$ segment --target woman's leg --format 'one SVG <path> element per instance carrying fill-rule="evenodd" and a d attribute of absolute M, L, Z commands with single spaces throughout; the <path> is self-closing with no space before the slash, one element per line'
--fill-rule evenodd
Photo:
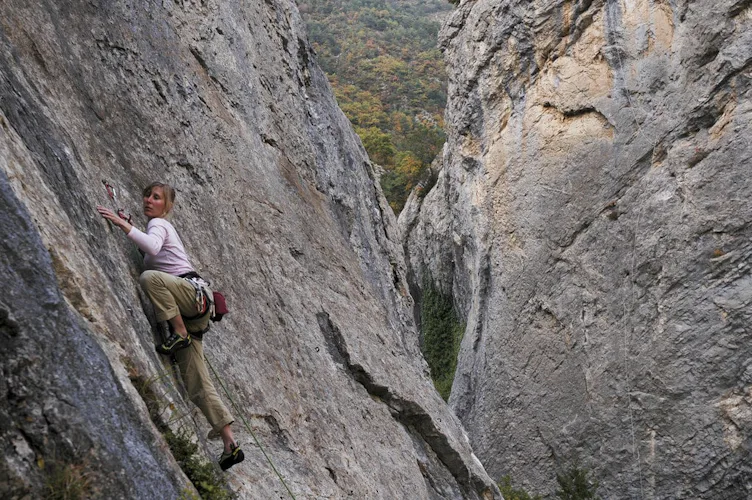
<path fill-rule="evenodd" d="M 204 358 L 202 342 L 195 339 L 189 347 L 176 352 L 175 356 L 189 397 L 201 410 L 214 430 L 218 432 L 223 436 L 224 429 L 234 422 L 234 419 L 220 398 L 212 381 Z"/>
<path fill-rule="evenodd" d="M 224 447 L 224 451 L 229 454 L 232 450 L 232 445 L 238 446 L 237 445 L 232 432 L 230 424 L 226 424 L 220 431 L 220 435 L 223 441 Z"/>
<path fill-rule="evenodd" d="M 222 438 L 224 442 L 224 450 L 219 459 L 219 464 L 222 470 L 226 470 L 243 461 L 244 459 L 244 454 L 242 450 L 235 441 L 229 424 L 224 426 L 220 432 Z"/>
<path fill-rule="evenodd" d="M 224 451 L 219 460 L 220 467 L 225 470 L 244 460 L 244 453 L 235 441 L 230 426 L 235 421 L 219 397 L 209 374 L 203 354 L 202 341 L 196 340 L 187 348 L 176 352 L 175 355 L 190 398 L 201 410 L 209 422 L 215 432 L 219 433 L 224 443 Z"/>
<path fill-rule="evenodd" d="M 225 454 L 220 461 L 220 466 L 225 470 L 235 464 L 243 461 L 243 454 L 234 439 L 230 426 L 234 419 L 220 398 L 212 381 L 204 358 L 202 342 L 194 339 L 188 346 L 174 352 L 189 398 L 203 413 L 212 427 L 223 439 Z M 195 289 L 183 279 L 158 271 L 145 271 L 140 278 L 141 286 L 153 304 L 158 321 L 169 321 L 176 333 L 182 337 L 187 337 L 188 331 L 181 315 L 189 317 L 195 316 L 196 312 Z M 192 331 L 201 331 L 207 326 L 209 319 L 207 311 L 206 316 L 189 322 Z"/>
<path fill-rule="evenodd" d="M 142 273 L 139 280 L 142 288 L 153 303 L 158 321 L 166 321 L 181 314 L 191 317 L 196 315 L 195 288 L 182 278 L 159 271 L 149 270 Z"/>
<path fill-rule="evenodd" d="M 176 349 L 186 348 L 191 342 L 186 326 L 181 315 L 193 316 L 196 312 L 195 289 L 184 279 L 158 271 L 149 270 L 141 274 L 140 283 L 146 294 L 154 306 L 157 321 L 169 321 L 173 330 L 179 337 L 171 337 L 163 344 L 156 346 L 159 353 L 166 354 L 174 353 Z"/>
<path fill-rule="evenodd" d="M 186 327 L 180 314 L 168 320 L 171 325 L 176 333 L 182 337 L 186 338 L 188 334 Z"/>

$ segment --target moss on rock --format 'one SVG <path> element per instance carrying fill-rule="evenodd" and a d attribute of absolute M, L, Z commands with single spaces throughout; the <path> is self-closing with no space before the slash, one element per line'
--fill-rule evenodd
<path fill-rule="evenodd" d="M 421 306 L 421 345 L 424 356 L 429 366 L 434 384 L 437 390 L 446 401 L 449 397 L 457 364 L 457 357 L 465 326 L 456 313 L 451 295 L 444 293 L 434 285 L 433 280 L 427 277 L 423 284 Z"/>

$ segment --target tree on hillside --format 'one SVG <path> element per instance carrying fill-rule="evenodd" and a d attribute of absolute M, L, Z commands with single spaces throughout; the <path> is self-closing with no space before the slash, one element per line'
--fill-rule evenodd
<path fill-rule="evenodd" d="M 298 5 L 305 18 L 318 60 L 330 80 L 340 107 L 353 124 L 372 160 L 387 169 L 382 179 L 382 186 L 391 206 L 397 212 L 401 211 L 410 189 L 415 186 L 443 145 L 443 114 L 446 98 L 446 87 L 442 57 L 436 46 L 439 23 L 435 17 L 452 9 L 442 0 L 305 0 Z"/>

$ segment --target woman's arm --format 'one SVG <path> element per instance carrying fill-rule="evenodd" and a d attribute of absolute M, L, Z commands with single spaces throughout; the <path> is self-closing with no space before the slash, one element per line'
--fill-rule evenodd
<path fill-rule="evenodd" d="M 150 224 L 147 230 L 147 234 L 134 227 L 132 229 L 127 235 L 142 251 L 151 256 L 156 256 L 162 248 L 167 237 L 167 231 L 163 226 L 156 224 Z"/>
<path fill-rule="evenodd" d="M 103 217 L 122 229 L 131 240 L 134 241 L 141 251 L 152 256 L 157 255 L 161 249 L 167 236 L 167 233 L 163 226 L 155 225 L 149 229 L 147 234 L 143 232 L 123 219 L 113 212 L 105 207 L 97 205 L 97 209 Z"/>

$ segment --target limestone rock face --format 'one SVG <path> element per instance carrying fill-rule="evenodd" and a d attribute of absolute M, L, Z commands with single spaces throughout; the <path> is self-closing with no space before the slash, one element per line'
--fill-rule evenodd
<path fill-rule="evenodd" d="M 399 218 L 416 287 L 427 274 L 445 290 L 450 290 L 468 322 L 450 402 L 468 430 L 473 447 L 493 478 L 508 474 L 534 491 L 554 492 L 556 471 L 568 468 L 577 459 L 600 480 L 602 498 L 749 498 L 752 490 L 752 328 L 752 280 L 748 266 L 752 253 L 751 98 L 752 14 L 749 1 L 551 1 L 481 0 L 463 2 L 444 26 L 441 41 L 449 69 L 448 137 L 436 186 L 423 198 L 413 197 Z"/>
<path fill-rule="evenodd" d="M 473 455 L 459 422 L 433 389 L 419 353 L 397 224 L 374 178 L 374 171 L 314 59 L 292 1 L 94 1 L 6 0 L 0 6 L 0 239 L 4 292 L 0 300 L 0 335 L 3 340 L 0 417 L 0 497 L 38 498 L 58 467 L 91 479 L 88 494 L 104 498 L 176 498 L 191 488 L 148 415 L 145 397 L 176 432 L 188 432 L 209 457 L 219 455 L 219 444 L 205 440 L 209 424 L 185 398 L 170 362 L 154 353 L 153 312 L 137 284 L 142 262 L 133 244 L 95 212 L 96 204 L 125 209 L 142 229 L 140 188 L 156 179 L 172 183 L 179 191 L 172 219 L 197 270 L 225 294 L 232 312 L 203 339 L 207 358 L 233 399 L 222 395 L 236 417 L 235 432 L 245 449 L 246 460 L 226 474 L 241 498 L 286 498 L 288 494 L 243 424 L 248 423 L 296 498 L 495 498 L 499 492 Z M 115 200 L 109 199 L 103 181 L 115 187 Z"/>

